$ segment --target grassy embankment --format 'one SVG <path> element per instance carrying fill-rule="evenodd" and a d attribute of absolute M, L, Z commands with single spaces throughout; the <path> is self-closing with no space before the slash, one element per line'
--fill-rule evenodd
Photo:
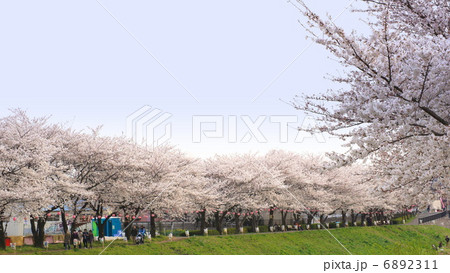
<path fill-rule="evenodd" d="M 319 255 L 340 254 L 348 254 L 330 235 L 326 230 L 311 230 L 309 231 L 275 233 L 211 236 L 199 236 L 183 239 L 178 238 L 171 242 L 165 237 L 158 237 L 150 243 L 138 246 L 119 241 L 115 241 L 103 254 L 165 254 L 169 255 L 176 254 L 257 254 L 315 254 Z M 450 246 L 442 252 L 438 252 L 432 249 L 432 244 L 438 245 L 439 241 L 444 241 L 445 235 L 450 235 L 450 229 L 436 226 L 420 226 L 392 225 L 390 226 L 362 227 L 352 227 L 329 230 L 352 254 L 364 255 L 369 254 L 436 254 L 441 253 L 450 254 Z M 61 244 L 50 246 L 49 250 L 42 250 L 27 246 L 16 249 L 16 254 L 89 254 L 93 255 L 99 254 L 102 249 L 97 242 L 96 247 L 92 249 L 87 249 L 64 251 Z M 0 251 L 1 254 L 13 254 L 12 250 Z"/>

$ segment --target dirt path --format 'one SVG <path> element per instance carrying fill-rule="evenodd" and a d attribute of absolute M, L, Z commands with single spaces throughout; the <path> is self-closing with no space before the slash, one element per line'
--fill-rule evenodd
<path fill-rule="evenodd" d="M 74 251 L 73 248 L 69 250 L 61 249 L 55 249 L 43 250 L 37 249 L 33 251 L 19 251 L 21 250 L 14 252 L 0 252 L 0 255 L 20 255 L 33 254 L 37 252 L 40 254 L 44 255 L 48 253 L 63 252 L 70 251 Z M 155 244 L 159 244 L 183 240 L 189 238 L 187 237 L 173 237 L 172 240 L 167 240 L 152 242 L 151 243 Z M 100 251 L 99 252 L 104 248 L 100 247 L 94 247 L 91 249 L 97 249 Z M 134 246 L 136 244 L 129 244 L 130 246 Z"/>
<path fill-rule="evenodd" d="M 44 255 L 47 253 L 62 252 L 70 251 L 74 251 L 72 247 L 70 250 L 60 249 L 53 249 L 45 250 L 37 249 L 33 251 L 19 251 L 21 250 L 14 252 L 0 252 L 0 255 L 16 255 L 29 254 L 33 254 L 37 252 Z M 91 249 L 102 249 L 102 247 L 94 247 Z"/>
<path fill-rule="evenodd" d="M 155 242 L 155 244 L 158 244 L 165 243 L 178 241 L 190 238 L 188 237 L 174 237 L 170 240 L 167 240 Z"/>

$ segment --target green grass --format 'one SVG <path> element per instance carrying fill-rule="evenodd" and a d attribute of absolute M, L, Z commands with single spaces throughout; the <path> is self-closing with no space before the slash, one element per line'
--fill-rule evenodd
<path fill-rule="evenodd" d="M 403 219 L 400 215 L 399 217 L 397 217 L 391 220 L 394 223 L 398 224 L 402 224 Z M 417 216 L 407 216 L 407 219 L 405 220 L 405 224 L 407 224 L 413 221 L 416 217 Z"/>
<path fill-rule="evenodd" d="M 325 229 L 297 232 L 254 234 L 219 236 L 210 236 L 206 237 L 198 236 L 171 242 L 167 242 L 166 238 L 158 238 L 151 243 L 138 246 L 129 244 L 119 241 L 114 242 L 103 254 L 110 254 L 134 255 L 145 254 L 165 254 L 169 255 L 176 254 L 234 254 L 238 255 L 247 254 L 257 255 L 262 254 L 314 254 L 319 255 L 348 254 Z M 366 255 L 371 254 L 390 254 L 407 255 L 438 254 L 431 248 L 431 244 L 438 244 L 445 236 L 450 234 L 450 230 L 442 227 L 434 226 L 416 226 L 393 225 L 389 226 L 365 227 L 353 227 L 329 230 L 352 254 Z M 102 249 L 98 244 L 95 249 L 85 250 L 55 251 L 56 247 L 62 248 L 62 245 L 52 245 L 50 250 L 37 250 L 32 247 L 24 247 L 16 251 L 17 254 L 92 254 L 99 254 Z M 445 254 L 450 254 L 450 250 L 446 247 Z"/>

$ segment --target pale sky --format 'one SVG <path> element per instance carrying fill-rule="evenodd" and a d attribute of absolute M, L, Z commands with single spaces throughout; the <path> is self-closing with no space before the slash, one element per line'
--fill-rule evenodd
<path fill-rule="evenodd" d="M 23 108 L 32 116 L 51 116 L 51 122 L 63 122 L 76 129 L 103 125 L 103 134 L 119 136 L 127 132 L 127 116 L 147 105 L 171 116 L 155 129 L 156 138 L 163 134 L 168 123 L 172 133 L 168 137 L 170 143 L 195 156 L 208 156 L 218 153 L 241 152 L 263 152 L 276 148 L 288 149 L 299 152 L 320 153 L 340 148 L 337 140 L 319 136 L 306 138 L 297 135 L 295 128 L 303 122 L 305 116 L 285 103 L 299 93 L 317 93 L 337 86 L 324 78 L 327 73 L 336 74 L 343 70 L 323 48 L 305 39 L 306 33 L 297 20 L 304 21 L 297 10 L 285 0 L 157 1 L 82 0 L 78 1 L 1 1 L 0 2 L 0 50 L 0 116 L 6 116 L 10 108 Z M 337 18 L 335 22 L 347 29 L 361 28 L 362 23 L 346 7 L 355 1 L 341 0 L 306 1 L 314 11 Z M 199 143 L 193 140 L 200 131 L 193 129 L 193 116 L 218 116 L 223 122 L 223 135 L 216 131 L 216 139 L 203 135 Z M 254 136 L 248 139 L 246 121 L 261 121 L 260 132 L 268 142 L 262 143 Z M 281 141 L 286 128 L 271 120 L 280 120 L 273 116 L 297 120 L 287 131 L 287 142 Z M 200 127 L 207 130 L 215 129 L 211 123 Z M 311 124 L 312 120 L 306 120 L 306 125 Z"/>

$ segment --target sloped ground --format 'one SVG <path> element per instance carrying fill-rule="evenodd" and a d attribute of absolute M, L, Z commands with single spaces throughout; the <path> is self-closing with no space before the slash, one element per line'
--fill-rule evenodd
<path fill-rule="evenodd" d="M 105 250 L 104 254 L 126 255 L 131 254 L 149 254 L 157 255 L 166 254 L 170 255 L 177 254 L 186 254 L 190 255 L 203 254 L 221 254 L 240 255 L 251 254 L 255 255 L 262 254 L 285 254 L 289 255 L 308 254 L 326 255 L 333 254 L 348 254 L 344 248 L 325 230 L 313 230 L 309 231 L 278 233 L 252 234 L 202 237 L 200 236 L 170 241 L 162 237 L 153 242 L 138 246 L 116 241 L 110 247 Z M 450 254 L 450 247 L 445 248 L 444 251 L 436 251 L 432 249 L 432 245 L 444 240 L 445 235 L 450 235 L 450 230 L 439 226 L 427 225 L 414 226 L 406 225 L 399 225 L 395 226 L 355 227 L 329 230 L 351 253 L 364 255 L 371 254 Z M 65 251 L 56 249 L 63 246 L 52 246 L 52 250 L 38 250 L 30 248 L 16 251 L 17 254 L 88 254 L 95 255 L 100 253 L 101 247 L 88 250 Z"/>

